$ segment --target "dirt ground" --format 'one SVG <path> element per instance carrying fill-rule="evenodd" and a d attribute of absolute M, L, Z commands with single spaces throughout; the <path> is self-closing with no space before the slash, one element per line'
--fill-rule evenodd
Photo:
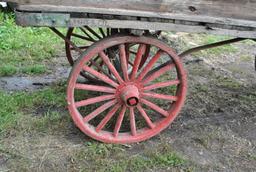
<path fill-rule="evenodd" d="M 0 141 L 0 171 L 84 171 L 100 171 L 102 167 L 98 164 L 110 163 L 115 163 L 115 158 L 107 159 L 110 157 L 115 157 L 115 151 L 122 153 L 123 158 L 144 154 L 150 150 L 155 149 L 162 149 L 162 147 L 167 147 L 178 154 L 185 159 L 187 163 L 182 167 L 144 168 L 140 171 L 223 171 L 227 172 L 231 171 L 252 172 L 256 171 L 256 73 L 254 67 L 254 57 L 256 54 L 256 44 L 253 43 L 243 42 L 233 45 L 239 50 L 233 53 L 225 52 L 222 54 L 210 54 L 213 52 L 202 53 L 187 57 L 184 61 L 185 67 L 187 69 L 189 82 L 189 89 L 186 104 L 180 115 L 170 127 L 159 135 L 145 142 L 132 145 L 110 146 L 106 148 L 110 154 L 102 157 L 88 154 L 83 152 L 88 149 L 92 149 L 91 144 L 96 145 L 95 150 L 105 150 L 100 143 L 96 142 L 85 136 L 74 126 L 69 117 L 66 117 L 58 123 L 57 131 L 36 131 L 32 133 L 19 133 L 17 131 L 6 136 Z M 52 73 L 46 76 L 28 77 L 19 77 L 19 76 L 4 78 L 0 78 L 0 87 L 7 92 L 13 91 L 30 90 L 34 91 L 41 89 L 59 81 L 68 76 L 69 67 L 66 64 L 64 57 L 58 57 L 55 61 L 62 61 L 56 68 L 52 67 Z M 63 116 L 69 116 L 64 106 L 54 110 L 63 114 Z M 35 111 L 33 113 L 39 114 L 45 112 L 47 107 L 39 109 L 34 107 Z M 87 156 L 94 156 L 99 163 L 96 163 Z M 24 122 L 19 124 L 28 126 L 31 124 Z M 50 125 L 57 125 L 49 121 Z"/>

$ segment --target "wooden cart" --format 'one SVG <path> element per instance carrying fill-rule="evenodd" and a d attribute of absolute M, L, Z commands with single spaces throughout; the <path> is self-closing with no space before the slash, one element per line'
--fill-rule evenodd
<path fill-rule="evenodd" d="M 67 94 L 67 102 L 70 113 L 75 123 L 85 134 L 99 141 L 110 143 L 129 143 L 143 141 L 156 135 L 168 126 L 176 118 L 184 103 L 187 89 L 187 82 L 186 73 L 182 64 L 181 58 L 193 52 L 240 41 L 247 39 L 256 40 L 256 0 L 146 0 L 72 0 L 9 0 L 15 11 L 17 24 L 25 26 L 48 27 L 65 40 L 66 52 L 69 63 L 73 66 L 68 83 Z M 226 35 L 232 36 L 237 38 L 191 49 L 179 55 L 165 43 L 158 39 L 162 31 L 172 31 Z M 65 36 L 55 27 L 62 27 L 69 28 Z"/>

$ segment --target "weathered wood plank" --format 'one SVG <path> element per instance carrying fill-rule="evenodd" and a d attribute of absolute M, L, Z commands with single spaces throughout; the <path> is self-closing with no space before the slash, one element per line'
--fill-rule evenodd
<path fill-rule="evenodd" d="M 88 9 L 93 8 L 104 9 L 104 10 L 108 9 L 114 12 L 116 9 L 120 10 L 124 10 L 120 15 L 126 15 L 125 10 L 126 10 L 133 11 L 135 16 L 137 12 L 152 12 L 156 14 L 154 15 L 160 16 L 167 13 L 172 14 L 181 14 L 187 16 L 208 16 L 218 18 L 226 18 L 256 21 L 256 0 L 192 0 L 128 0 L 71 0 L 73 1 L 67 0 L 8 0 L 12 2 L 16 2 L 20 5 L 19 8 L 21 10 L 48 11 L 81 12 L 86 12 Z M 101 12 L 98 10 L 94 12 Z"/>
<path fill-rule="evenodd" d="M 180 32 L 199 33 L 205 33 L 221 35 L 225 35 L 237 37 L 248 38 L 256 38 L 256 28 L 252 28 L 223 25 L 218 24 L 190 22 L 185 21 L 171 20 L 165 20 L 149 18 L 142 18 L 138 21 L 135 17 L 119 18 L 105 17 L 107 18 L 102 17 L 102 19 L 93 17 L 94 15 L 82 18 L 71 17 L 70 14 L 54 13 L 36 13 L 20 12 L 16 12 L 17 15 L 16 20 L 19 25 L 26 26 L 30 25 L 31 26 L 64 27 L 80 27 L 85 26 L 109 28 L 127 28 L 131 29 L 152 30 L 176 31 Z"/>
<path fill-rule="evenodd" d="M 134 29 L 144 29 L 149 28 L 153 30 L 170 30 L 177 31 L 177 30 L 189 32 L 201 32 L 246 37 L 255 37 L 256 19 L 256 0 L 177 0 L 71 0 L 10 0 L 7 2 L 14 2 L 18 3 L 17 11 L 46 13 L 50 12 L 55 13 L 63 12 L 66 14 L 79 13 L 83 14 L 88 13 L 127 16 L 132 16 L 142 18 L 165 19 L 189 23 L 190 21 L 192 25 L 167 22 L 150 22 L 122 20 L 123 21 L 113 20 L 113 21 L 100 18 L 96 18 L 100 21 L 106 21 L 107 24 L 101 24 L 101 22 L 95 22 L 99 25 L 97 26 L 130 28 L 132 25 Z M 89 22 L 98 20 L 94 19 L 91 19 L 84 17 L 83 20 L 79 18 L 79 21 L 85 21 L 85 24 L 96 26 Z M 59 26 L 67 25 L 67 23 L 61 21 L 58 23 L 53 24 Z M 75 26 L 74 19 L 70 19 L 71 23 L 69 26 Z M 37 25 L 41 24 L 30 23 L 27 21 L 27 25 Z M 45 19 L 46 22 L 51 22 L 51 19 Z M 193 25 L 196 23 L 203 23 L 200 25 Z M 206 27 L 211 24 L 211 29 Z M 45 24 L 44 27 L 52 24 Z M 244 29 L 240 29 L 240 27 L 244 27 Z"/>

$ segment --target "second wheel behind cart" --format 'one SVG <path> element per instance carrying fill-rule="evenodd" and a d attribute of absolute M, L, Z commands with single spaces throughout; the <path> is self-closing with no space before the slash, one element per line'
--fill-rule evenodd
<path fill-rule="evenodd" d="M 67 33 L 66 37 L 68 40 L 73 42 L 81 51 L 85 51 L 87 49 L 94 43 L 109 36 L 111 36 L 119 34 L 130 34 L 131 31 L 128 29 L 124 29 L 102 28 L 94 28 L 94 29 L 87 26 L 83 26 L 85 27 L 74 28 L 70 28 Z M 75 47 L 74 47 L 67 42 L 65 43 L 66 53 L 67 59 L 71 66 L 73 66 L 80 54 Z M 120 60 L 116 58 L 118 54 L 118 50 L 115 46 L 110 49 L 106 50 L 106 54 L 111 58 L 111 62 L 115 64 L 116 66 L 120 64 Z M 88 63 L 89 66 L 94 65 L 94 66 L 98 66 L 99 71 L 103 71 L 106 73 L 105 74 L 110 72 L 108 70 L 103 70 L 105 67 L 103 61 L 98 57 L 93 58 L 95 59 L 91 59 Z M 126 46 L 126 53 L 135 55 L 137 53 L 135 52 L 136 46 L 134 49 L 135 44 L 130 44 Z M 150 51 L 150 46 L 146 46 L 146 50 L 144 52 L 142 61 L 140 65 L 140 69 L 146 61 L 146 57 L 149 55 Z M 157 32 L 143 31 L 144 36 L 145 35 L 149 35 L 157 37 L 161 34 L 161 32 Z M 96 78 L 92 78 L 86 74 L 82 74 L 87 80 L 92 81 L 98 81 L 94 79 Z"/>

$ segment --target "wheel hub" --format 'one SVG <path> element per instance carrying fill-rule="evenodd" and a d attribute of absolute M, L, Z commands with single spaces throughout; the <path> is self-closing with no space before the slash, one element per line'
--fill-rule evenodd
<path fill-rule="evenodd" d="M 137 87 L 133 85 L 127 85 L 129 86 L 125 86 L 121 92 L 121 98 L 122 100 L 127 106 L 132 107 L 137 106 L 139 102 L 139 91 Z"/>

